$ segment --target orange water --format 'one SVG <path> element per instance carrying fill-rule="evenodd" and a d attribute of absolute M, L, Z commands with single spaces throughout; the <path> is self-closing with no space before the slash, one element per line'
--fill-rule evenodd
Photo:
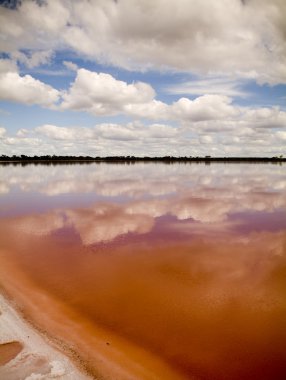
<path fill-rule="evenodd" d="M 38 167 L 1 167 L 3 182 L 6 186 L 1 198 L 0 240 L 1 244 L 0 266 L 1 286 L 37 326 L 61 343 L 61 347 L 74 354 L 94 376 L 119 379 L 270 379 L 286 379 L 286 177 L 285 166 L 265 165 L 179 165 L 138 164 L 130 166 L 124 165 L 105 165 Z"/>

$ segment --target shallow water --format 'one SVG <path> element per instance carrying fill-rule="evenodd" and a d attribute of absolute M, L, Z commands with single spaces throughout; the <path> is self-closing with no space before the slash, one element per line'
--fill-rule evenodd
<path fill-rule="evenodd" d="M 118 379 L 252 379 L 286 379 L 286 373 L 286 166 L 269 164 L 121 164 L 101 164 L 88 165 L 26 166 L 0 166 L 0 285 L 36 325 L 58 340 L 65 349 L 81 359 L 92 374 Z"/>
<path fill-rule="evenodd" d="M 16 341 L 13 341 L 11 342 L 0 344 L 0 366 L 5 364 L 9 362 L 14 358 L 21 352 L 22 348 L 22 344 Z"/>

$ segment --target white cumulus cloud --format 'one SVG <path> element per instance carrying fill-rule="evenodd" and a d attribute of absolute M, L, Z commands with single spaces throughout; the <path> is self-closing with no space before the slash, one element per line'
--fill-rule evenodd
<path fill-rule="evenodd" d="M 63 96 L 63 100 L 60 107 L 63 109 L 69 109 L 88 112 L 95 115 L 109 115 L 124 114 L 136 117 L 158 120 L 189 120 L 194 121 L 214 119 L 221 119 L 226 117 L 238 115 L 239 110 L 232 105 L 232 99 L 224 95 L 207 95 L 201 96 L 193 100 L 186 98 L 182 98 L 170 105 L 159 100 L 155 99 L 155 90 L 147 83 L 138 82 L 129 84 L 123 81 L 118 80 L 109 74 L 93 72 L 85 69 L 79 69 L 75 80 L 68 91 Z"/>
<path fill-rule="evenodd" d="M 21 76 L 17 71 L 16 66 L 8 60 L 0 60 L 0 99 L 27 104 L 29 105 L 36 104 L 47 107 L 52 105 L 58 101 L 60 95 L 59 91 L 48 85 L 34 78 L 30 75 Z"/>
<path fill-rule="evenodd" d="M 122 0 L 118 1 L 96 0 L 57 0 L 46 0 L 41 6 L 35 1 L 25 1 L 15 10 L 1 8 L 0 17 L 0 27 L 2 50 L 9 53 L 23 49 L 55 50 L 65 48 L 86 56 L 99 62 L 130 69 L 165 68 L 180 71 L 190 71 L 197 74 L 220 73 L 255 79 L 258 83 L 286 83 L 286 33 L 285 29 L 286 5 L 285 0 L 228 0 L 212 1 L 190 0 Z"/>
<path fill-rule="evenodd" d="M 62 109 L 84 110 L 92 113 L 96 115 L 110 115 L 124 112 L 124 107 L 129 104 L 143 104 L 152 100 L 155 96 L 155 92 L 152 87 L 148 84 L 140 82 L 129 84 L 123 81 L 117 80 L 109 74 L 93 72 L 85 69 L 79 69 L 75 80 L 68 92 L 63 95 L 63 101 L 61 105 Z"/>
<path fill-rule="evenodd" d="M 170 107 L 172 116 L 181 120 L 186 120 L 185 119 L 194 121 L 209 120 L 215 120 L 238 116 L 239 112 L 239 109 L 231 104 L 232 103 L 232 99 L 226 96 L 220 95 L 204 95 L 192 100 L 185 98 L 181 98 Z"/>

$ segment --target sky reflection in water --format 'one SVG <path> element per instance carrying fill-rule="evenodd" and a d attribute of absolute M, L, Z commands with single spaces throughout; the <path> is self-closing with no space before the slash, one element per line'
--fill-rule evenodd
<path fill-rule="evenodd" d="M 134 371 L 130 378 L 158 378 L 161 370 L 142 354 L 135 351 L 138 347 L 160 361 L 171 370 L 160 378 L 203 379 L 286 379 L 286 334 L 285 329 L 286 307 L 286 177 L 285 166 L 272 165 L 216 164 L 212 165 L 194 164 L 147 164 L 125 165 L 96 164 L 73 166 L 12 166 L 0 167 L 0 184 L 1 284 L 21 305 L 37 324 L 76 346 L 94 374 L 99 365 L 98 344 L 94 340 L 99 328 L 112 342 L 112 353 L 105 348 L 100 354 L 123 367 L 132 367 L 128 360 L 151 370 L 148 374 Z M 26 298 L 36 300 L 40 308 L 49 305 L 45 320 L 38 318 L 35 305 L 30 306 Z M 54 320 L 61 318 L 61 312 L 65 319 L 70 321 L 70 327 L 60 328 Z M 129 359 L 124 360 L 116 354 L 121 350 Z M 62 306 L 56 311 L 55 303 Z"/>

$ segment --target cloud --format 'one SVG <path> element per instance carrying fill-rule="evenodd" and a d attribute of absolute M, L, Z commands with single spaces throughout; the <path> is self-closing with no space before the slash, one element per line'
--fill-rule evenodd
<path fill-rule="evenodd" d="M 276 134 L 276 135 L 280 140 L 285 141 L 286 141 L 286 131 L 278 131 Z"/>
<path fill-rule="evenodd" d="M 70 109 L 70 110 L 85 111 L 97 116 L 109 116 L 121 114 L 131 115 L 130 116 L 147 118 L 157 120 L 169 118 L 168 111 L 168 105 L 160 101 L 155 99 L 155 91 L 150 84 L 139 82 L 129 83 L 116 79 L 112 75 L 101 72 L 99 73 L 81 68 L 77 70 L 77 75 L 75 80 L 71 85 L 68 91 L 63 95 L 63 99 L 60 108 L 65 110 Z"/>
<path fill-rule="evenodd" d="M 75 80 L 67 91 L 61 92 L 29 75 L 21 76 L 17 71 L 17 67 L 13 61 L 2 59 L 0 63 L 0 99 L 13 101 L 28 104 L 35 104 L 59 110 L 65 110 L 84 111 L 96 116 L 107 116 L 124 115 L 135 118 L 142 118 L 157 121 L 178 122 L 190 129 L 199 127 L 195 133 L 213 132 L 229 131 L 239 126 L 237 133 L 247 128 L 269 128 L 284 128 L 286 124 L 286 113 L 277 107 L 252 108 L 235 106 L 229 96 L 215 94 L 209 94 L 198 97 L 192 100 L 183 96 L 171 104 L 165 103 L 155 98 L 156 94 L 151 85 L 142 82 L 128 83 L 117 79 L 110 74 L 93 72 L 85 69 L 77 69 L 77 74 Z M 139 139 L 144 136 L 144 131 L 148 131 L 145 137 L 174 137 L 178 135 L 175 128 L 161 124 L 154 124 L 145 128 L 136 128 L 133 123 L 122 126 L 109 124 L 98 126 L 97 130 L 102 138 L 129 140 Z M 96 139 L 96 133 L 92 133 L 87 129 L 81 128 L 82 136 L 69 126 L 67 130 L 49 125 L 36 130 L 50 138 L 66 139 L 71 140 L 76 139 Z M 72 66 L 74 70 L 77 66 Z"/>
<path fill-rule="evenodd" d="M 0 59 L 0 75 L 5 74 L 8 72 L 16 72 L 18 71 L 16 63 L 14 61 L 7 59 Z"/>
<path fill-rule="evenodd" d="M 63 100 L 60 107 L 63 109 L 69 109 L 88 112 L 97 115 L 109 115 L 124 114 L 136 117 L 147 118 L 155 120 L 189 120 L 194 121 L 214 119 L 219 119 L 231 116 L 235 116 L 239 113 L 238 109 L 231 105 L 231 98 L 221 95 L 205 95 L 192 100 L 186 98 L 182 98 L 170 105 L 162 102 L 155 99 L 155 91 L 149 84 L 140 82 L 129 84 L 123 81 L 118 80 L 109 74 L 93 72 L 85 69 L 79 69 L 75 80 L 68 91 L 63 96 Z"/>
<path fill-rule="evenodd" d="M 243 83 L 239 80 L 233 78 L 223 77 L 208 77 L 203 79 L 201 78 L 197 78 L 193 80 L 173 85 L 166 87 L 166 91 L 171 94 L 198 95 L 203 95 L 207 94 L 212 95 L 221 95 L 229 97 L 245 97 L 250 96 L 248 92 L 241 89 Z"/>
<path fill-rule="evenodd" d="M 124 112 L 128 115 L 141 118 L 145 118 L 153 120 L 163 120 L 170 119 L 172 118 L 170 114 L 169 113 L 169 106 L 165 103 L 161 101 L 154 99 L 150 101 L 145 103 L 136 103 L 138 104 L 130 103 L 125 105 L 124 108 Z"/>
<path fill-rule="evenodd" d="M 78 154 L 97 156 L 114 155 L 187 155 L 284 155 L 284 136 L 286 125 L 286 112 L 280 107 L 238 106 L 233 98 L 247 96 L 244 85 L 252 80 L 273 85 L 286 82 L 286 33 L 285 24 L 286 4 L 281 0 L 251 0 L 247 1 L 227 0 L 206 3 L 198 0 L 159 0 L 155 2 L 148 0 L 95 1 L 47 0 L 40 4 L 36 1 L 23 1 L 15 8 L 0 7 L 0 33 L 2 54 L 11 58 L 0 60 L 0 99 L 30 105 L 35 104 L 59 111 L 84 111 L 96 117 L 94 126 L 88 128 L 69 123 L 64 126 L 56 125 L 54 115 L 36 128 L 24 131 L 19 124 L 19 131 L 2 134 L 0 144 L 2 153 L 9 154 Z M 185 82 L 167 87 L 167 92 L 177 96 L 161 98 L 150 84 L 121 78 L 115 75 L 79 68 L 70 57 L 75 57 L 77 63 L 84 59 L 91 68 L 91 60 L 103 65 L 111 65 L 131 70 L 157 70 L 170 73 L 182 72 L 188 74 L 168 77 L 174 81 L 178 78 L 186 78 Z M 25 65 L 39 75 L 66 75 L 58 84 L 74 77 L 73 82 L 62 92 L 30 75 L 20 74 L 16 62 Z M 57 58 L 53 70 L 37 67 L 49 63 L 54 53 Z M 157 84 L 158 91 L 164 89 L 161 80 Z M 125 71 L 126 77 L 133 76 Z"/>
<path fill-rule="evenodd" d="M 212 136 L 208 135 L 204 135 L 200 137 L 200 139 L 201 143 L 206 144 L 212 144 L 214 141 Z"/>
<path fill-rule="evenodd" d="M 99 136 L 105 139 L 118 140 L 139 140 L 144 139 L 148 140 L 153 139 L 167 139 L 172 137 L 176 137 L 178 134 L 177 128 L 174 128 L 168 125 L 160 124 L 152 124 L 147 126 L 139 123 L 130 123 L 126 125 L 110 124 L 101 124 L 96 127 Z"/>
<path fill-rule="evenodd" d="M 107 140 L 128 141 L 153 140 L 167 139 L 178 136 L 178 129 L 164 124 L 158 124 L 144 125 L 137 122 L 135 123 L 130 123 L 123 125 L 112 123 L 107 123 L 99 124 L 92 128 L 76 127 L 60 127 L 53 125 L 46 124 L 35 128 L 35 133 L 53 140 L 74 141 Z M 28 131 L 20 130 L 16 133 L 18 137 L 27 136 Z"/>
<path fill-rule="evenodd" d="M 37 148 L 35 147 L 39 147 L 39 143 L 41 143 L 41 140 L 37 138 L 33 138 L 27 137 L 21 138 L 23 137 L 18 135 L 17 137 L 10 137 L 8 136 L 3 139 L 4 144 L 10 146 L 22 146 L 24 150 L 25 148 L 25 146 L 29 146 L 35 149 Z"/>
<path fill-rule="evenodd" d="M 146 83 L 138 82 L 131 84 L 117 80 L 112 76 L 108 74 L 92 72 L 85 69 L 78 69 L 75 81 L 67 93 L 63 95 L 63 101 L 61 105 L 61 109 L 71 109 L 88 111 L 96 115 L 110 115 L 124 112 L 124 106 L 128 104 L 136 104 L 145 103 L 152 100 L 155 95 L 155 93 L 152 87 Z"/>
<path fill-rule="evenodd" d="M 60 95 L 59 91 L 48 85 L 36 79 L 29 75 L 21 76 L 18 74 L 16 66 L 9 60 L 0 60 L 0 99 L 27 104 L 27 105 L 36 104 L 47 107 L 51 106 L 58 101 Z"/>
<path fill-rule="evenodd" d="M 176 2 L 161 0 L 151 5 L 149 1 L 136 1 L 124 0 L 119 2 L 91 2 L 87 5 L 79 1 L 74 10 L 79 26 L 73 26 L 64 36 L 66 43 L 86 54 L 126 68 L 159 67 L 170 67 L 178 70 L 202 73 L 213 71 L 228 73 L 242 72 L 253 75 L 257 80 L 270 82 L 285 81 L 285 68 L 282 57 L 286 55 L 283 22 L 283 17 L 276 17 L 280 13 L 285 16 L 285 7 L 280 0 L 271 3 L 254 1 L 250 2 L 245 5 L 236 0 L 223 0 L 206 4 L 195 0 L 182 0 Z M 94 36 L 101 36 L 100 40 L 94 41 Z M 94 18 L 98 20 L 97 24 L 93 22 Z"/>
<path fill-rule="evenodd" d="M 286 54 L 286 35 L 285 26 L 286 8 L 284 0 L 253 0 L 245 2 L 234 0 L 223 0 L 207 3 L 196 0 L 179 0 L 175 3 L 171 0 L 159 0 L 152 2 L 148 0 L 92 1 L 79 0 L 75 3 L 70 0 L 53 1 L 49 0 L 39 6 L 37 2 L 25 1 L 15 10 L 2 8 L 0 15 L 0 28 L 3 50 L 8 53 L 24 49 L 56 50 L 64 47 L 102 63 L 106 63 L 129 69 L 168 68 L 179 71 L 190 71 L 197 74 L 221 73 L 254 79 L 260 83 L 286 83 L 286 70 L 285 66 Z"/>
<path fill-rule="evenodd" d="M 272 128 L 286 128 L 286 112 L 281 110 L 277 107 L 268 108 L 264 107 L 265 108 L 249 109 L 245 111 L 245 121 L 252 124 L 254 127 L 259 128 L 271 129 Z"/>
<path fill-rule="evenodd" d="M 63 65 L 68 69 L 72 71 L 76 71 L 78 70 L 78 66 L 74 63 L 70 61 L 63 61 Z"/>
<path fill-rule="evenodd" d="M 239 115 L 239 109 L 231 105 L 232 101 L 229 97 L 221 95 L 205 95 L 192 100 L 185 98 L 181 98 L 171 106 L 171 114 L 176 118 L 180 120 L 202 121 L 205 120 L 217 120 L 226 118 L 235 117 Z"/>
<path fill-rule="evenodd" d="M 207 97 L 199 97 L 193 101 L 186 99 L 186 104 L 169 105 L 169 118 L 172 113 L 176 124 L 168 122 L 143 123 L 139 121 L 133 121 L 125 123 L 100 123 L 88 128 L 79 126 L 59 126 L 51 124 L 45 124 L 29 130 L 20 129 L 14 133 L 2 132 L 0 147 L 2 154 L 27 154 L 31 155 L 48 154 L 60 154 L 102 156 L 114 155 L 157 156 L 171 155 L 178 156 L 202 156 L 206 155 L 219 156 L 268 156 L 285 155 L 283 141 L 286 128 L 286 113 L 276 108 L 258 108 L 254 109 L 234 106 L 228 103 L 228 99 L 214 99 Z"/>
<path fill-rule="evenodd" d="M 48 50 L 44 51 L 40 51 L 32 52 L 30 54 L 26 54 L 22 52 L 18 51 L 12 52 L 10 55 L 12 59 L 22 63 L 29 68 L 33 68 L 38 66 L 40 65 L 47 64 L 51 63 L 51 59 L 53 54 L 53 50 Z"/>
<path fill-rule="evenodd" d="M 28 135 L 29 134 L 29 130 L 22 128 L 16 132 L 16 136 L 19 137 L 24 137 Z"/>
<path fill-rule="evenodd" d="M 16 10 L 9 9 L 1 7 L 0 18 L 0 32 L 3 36 L 1 41 L 3 51 L 8 52 L 14 52 L 22 49 L 41 50 L 52 49 L 57 46 L 61 42 L 59 37 L 67 26 L 68 21 L 70 14 L 69 7 L 71 7 L 71 3 L 65 3 L 62 1 L 46 1 L 41 5 L 35 1 L 23 1 Z"/>
<path fill-rule="evenodd" d="M 84 111 L 96 116 L 108 116 L 123 115 L 132 119 L 125 123 L 100 123 L 90 128 L 75 126 L 60 127 L 52 124 L 44 124 L 29 132 L 20 130 L 14 136 L 6 135 L 1 139 L 2 151 L 12 153 L 9 147 L 13 146 L 13 154 L 56 154 L 60 151 L 64 154 L 77 154 L 97 156 L 116 155 L 148 155 L 152 156 L 169 155 L 182 156 L 213 155 L 217 156 L 240 155 L 273 155 L 284 154 L 282 142 L 283 131 L 286 127 L 286 112 L 277 107 L 248 107 L 236 105 L 230 96 L 218 94 L 208 94 L 191 99 L 183 97 L 169 104 L 156 99 L 156 93 L 150 84 L 139 82 L 128 83 L 105 73 L 99 73 L 84 69 L 77 69 L 75 79 L 66 92 L 59 91 L 28 75 L 20 76 L 17 71 L 17 67 L 13 61 L 2 59 L 0 63 L 0 87 L 2 99 L 16 101 L 26 104 L 37 104 L 57 110 L 65 110 Z M 35 152 L 33 147 L 39 143 L 40 152 Z M 145 122 L 137 121 L 144 118 Z M 112 143 L 116 140 L 117 144 Z"/>
<path fill-rule="evenodd" d="M 94 139 L 96 136 L 93 130 L 87 128 L 65 127 L 60 127 L 53 125 L 46 124 L 35 128 L 36 132 L 51 139 L 67 141 L 72 140 L 79 140 Z"/>
<path fill-rule="evenodd" d="M 56 49 L 62 44 L 97 60 L 111 63 L 117 66 L 132 68 L 153 67 L 169 67 L 184 71 L 203 72 L 215 71 L 237 73 L 252 77 L 263 82 L 276 83 L 280 81 L 285 82 L 285 29 L 283 21 L 285 14 L 285 4 L 278 0 L 270 2 L 253 0 L 244 4 L 235 0 L 224 0 L 206 5 L 202 2 L 181 0 L 177 4 L 160 0 L 150 6 L 149 2 L 123 0 L 119 2 L 93 1 L 89 2 L 79 1 L 74 5 L 70 1 L 48 2 L 40 7 L 36 2 L 25 2 L 16 10 L 1 9 L 1 31 L 4 37 L 3 47 L 5 51 L 13 51 L 25 48 L 35 48 L 40 45 Z"/>
<path fill-rule="evenodd" d="M 4 136 L 5 136 L 6 132 L 6 129 L 2 127 L 0 127 L 0 138 Z"/>

